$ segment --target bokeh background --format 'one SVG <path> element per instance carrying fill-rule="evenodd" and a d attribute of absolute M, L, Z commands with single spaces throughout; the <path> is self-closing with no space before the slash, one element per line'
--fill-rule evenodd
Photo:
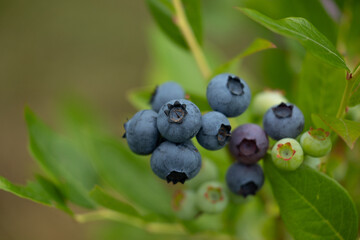
<path fill-rule="evenodd" d="M 79 95 L 97 109 L 98 113 L 110 129 L 118 136 L 122 135 L 122 123 L 136 111 L 127 100 L 128 90 L 148 85 L 148 79 L 158 76 L 176 79 L 164 58 L 177 62 L 176 57 L 193 61 L 184 50 L 179 49 L 156 28 L 144 1 L 106 0 L 68 0 L 58 1 L 32 0 L 0 0 L 0 174 L 15 183 L 24 184 L 26 180 L 33 178 L 33 173 L 41 171 L 29 155 L 26 126 L 23 115 L 24 108 L 27 104 L 47 123 L 56 129 L 60 102 Z M 294 94 L 296 75 L 300 70 L 304 51 L 298 44 L 275 35 L 247 19 L 233 7 L 243 5 L 251 6 L 275 18 L 291 16 L 301 16 L 307 18 L 332 41 L 336 42 L 338 16 L 326 13 L 319 1 L 292 1 L 278 0 L 270 1 L 227 1 L 203 0 L 203 17 L 205 48 L 213 66 L 236 55 L 257 37 L 264 37 L 275 43 L 278 48 L 259 53 L 246 59 L 240 67 L 240 71 L 249 81 L 255 92 L 261 90 L 265 87 L 280 88 L 286 91 L 289 100 L 296 98 Z M 54 208 L 49 208 L 17 197 L 0 190 L 0 239 L 12 240 L 25 239 L 47 240 L 68 239 L 93 239 L 106 223 L 79 224 L 64 213 Z M 360 49 L 354 44 L 349 44 L 354 52 Z M 112 238 L 111 231 L 106 231 L 108 239 Z M 160 59 L 164 61 L 163 70 L 159 65 Z M 347 38 L 356 43 L 358 38 Z M 182 72 L 194 70 L 184 68 Z M 179 63 L 178 68 L 185 67 Z"/>

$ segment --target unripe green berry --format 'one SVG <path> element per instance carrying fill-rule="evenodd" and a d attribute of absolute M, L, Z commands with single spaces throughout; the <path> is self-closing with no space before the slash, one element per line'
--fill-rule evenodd
<path fill-rule="evenodd" d="M 331 151 L 332 145 L 331 140 L 329 137 L 329 132 L 326 132 L 321 128 L 316 129 L 310 128 L 310 130 L 306 132 L 302 135 L 300 139 L 300 143 L 305 153 L 313 157 L 322 157 L 329 153 Z"/>
<path fill-rule="evenodd" d="M 281 91 L 271 90 L 266 90 L 264 91 L 259 93 L 254 97 L 252 105 L 252 110 L 254 114 L 260 117 L 261 117 L 265 114 L 268 109 L 283 102 L 287 104 L 288 101 L 283 95 Z"/>
<path fill-rule="evenodd" d="M 302 164 L 304 156 L 303 151 L 300 144 L 294 139 L 290 138 L 286 138 L 279 140 L 274 146 L 272 150 L 272 159 L 275 165 L 279 168 L 283 170 L 292 171 L 296 169 Z"/>
<path fill-rule="evenodd" d="M 201 169 L 197 176 L 192 179 L 188 181 L 187 180 L 186 187 L 188 187 L 193 189 L 197 189 L 202 184 L 205 182 L 216 180 L 218 177 L 218 170 L 216 166 L 212 161 L 205 159 L 203 159 Z"/>
<path fill-rule="evenodd" d="M 304 164 L 305 164 L 310 167 L 314 169 L 319 169 L 321 164 L 321 159 L 319 158 L 315 158 L 308 155 L 305 155 L 304 160 Z"/>
<path fill-rule="evenodd" d="M 226 207 L 228 203 L 228 198 L 224 187 L 221 183 L 212 181 L 213 182 L 206 182 L 201 185 L 197 192 L 197 202 L 198 208 L 202 211 L 206 213 L 219 213 L 223 211 Z"/>
<path fill-rule="evenodd" d="M 191 190 L 179 190 L 174 193 L 172 200 L 172 207 L 177 217 L 184 220 L 190 220 L 195 218 L 199 213 L 199 211 L 197 207 L 196 198 L 196 193 Z"/>

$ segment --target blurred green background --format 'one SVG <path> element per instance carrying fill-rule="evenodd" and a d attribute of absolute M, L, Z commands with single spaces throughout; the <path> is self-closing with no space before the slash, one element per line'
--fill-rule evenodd
<path fill-rule="evenodd" d="M 45 1 L 41 0 L 28 1 L 22 0 L 1 0 L 0 5 L 0 170 L 1 175 L 16 183 L 25 183 L 27 179 L 32 179 L 33 172 L 40 172 L 27 151 L 27 133 L 23 115 L 25 105 L 29 105 L 44 119 L 53 126 L 56 126 L 56 109 L 59 101 L 73 95 L 82 95 L 95 105 L 108 121 L 109 127 L 121 135 L 121 123 L 125 118 L 124 113 L 136 111 L 126 102 L 126 90 L 142 85 L 146 69 L 148 56 L 147 41 L 147 28 L 151 19 L 143 1 L 124 1 L 106 0 L 102 1 L 86 0 Z M 88 239 L 86 232 L 92 228 L 91 224 L 83 225 L 77 223 L 64 213 L 17 197 L 0 190 L 0 239 L 36 239 L 40 240 L 51 239 Z"/>
<path fill-rule="evenodd" d="M 128 90 L 171 79 L 189 82 L 184 88 L 191 90 L 191 82 L 201 76 L 188 53 L 178 48 L 156 28 L 144 1 L 105 0 L 101 1 L 90 0 L 54 1 L 35 0 L 31 1 L 19 0 L 1 0 L 0 5 L 0 175 L 16 183 L 25 183 L 27 179 L 32 179 L 33 173 L 40 171 L 31 158 L 27 150 L 27 133 L 23 115 L 24 106 L 29 105 L 47 123 L 56 129 L 59 113 L 59 103 L 78 95 L 86 99 L 96 108 L 106 124 L 116 135 L 122 136 L 122 123 L 136 111 L 127 100 Z M 288 1 L 284 0 L 226 1 L 207 0 L 203 2 L 204 47 L 213 67 L 244 50 L 256 37 L 263 37 L 275 43 L 278 48 L 259 53 L 247 58 L 238 70 L 249 83 L 254 93 L 268 87 L 285 89 L 287 98 L 292 101 L 296 98 L 296 84 L 305 50 L 297 43 L 274 34 L 248 19 L 232 7 L 237 6 L 251 6 L 275 18 L 291 16 L 301 16 L 307 18 L 335 44 L 338 34 L 337 22 L 341 19 L 332 19 L 321 6 L 320 1 Z M 0 239 L 34 239 L 41 240 L 54 239 L 92 239 L 102 235 L 99 239 L 115 239 L 116 233 L 112 233 L 112 225 L 104 223 L 79 224 L 64 213 L 54 208 L 49 208 L 20 198 L 0 190 Z M 358 38 L 360 30 L 353 27 L 355 20 L 350 18 L 344 37 L 352 29 L 356 37 L 347 38 L 348 52 L 342 52 L 352 63 L 360 59 L 354 53 L 359 52 Z M 101 226 L 109 229 L 98 233 Z M 205 92 L 205 84 L 203 89 L 192 90 Z M 129 236 L 134 229 L 128 228 Z M 360 8 L 358 3 L 354 12 Z M 187 64 L 176 64 L 181 61 Z"/>

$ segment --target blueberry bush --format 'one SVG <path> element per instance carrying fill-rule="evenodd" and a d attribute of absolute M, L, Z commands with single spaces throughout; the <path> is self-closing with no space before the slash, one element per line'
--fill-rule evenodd
<path fill-rule="evenodd" d="M 95 111 L 80 102 L 65 104 L 61 115 L 65 134 L 61 134 L 48 126 L 27 106 L 25 112 L 30 154 L 43 170 L 25 185 L 17 185 L 0 176 L 0 189 L 32 201 L 61 210 L 80 223 L 108 220 L 99 233 L 99 239 L 253 239 L 356 240 L 359 234 L 360 186 L 360 145 L 356 142 L 360 134 L 360 2 L 353 0 L 336 0 L 270 1 L 241 1 L 241 7 L 235 7 L 225 0 L 221 7 L 237 14 L 239 19 L 213 10 L 211 16 L 203 16 L 203 10 L 213 4 L 198 0 L 145 0 L 155 25 L 149 30 L 150 65 L 146 86 L 129 91 L 129 103 L 139 110 L 119 120 L 119 127 L 124 125 L 124 138 L 108 131 Z M 214 41 L 231 39 L 234 32 L 240 32 L 249 42 L 247 47 L 226 61 Z M 204 34 L 204 27 L 213 37 L 208 40 Z M 246 61 L 257 63 L 249 66 Z"/>

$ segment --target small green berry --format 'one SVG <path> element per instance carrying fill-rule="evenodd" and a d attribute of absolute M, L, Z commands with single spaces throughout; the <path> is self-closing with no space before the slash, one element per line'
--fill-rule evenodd
<path fill-rule="evenodd" d="M 331 151 L 332 145 L 331 140 L 329 137 L 329 132 L 326 132 L 321 128 L 316 129 L 310 128 L 310 130 L 306 132 L 302 135 L 300 139 L 300 143 L 305 153 L 313 157 L 322 157 L 329 153 Z"/>
<path fill-rule="evenodd" d="M 319 158 L 315 158 L 308 155 L 305 155 L 304 160 L 304 164 L 305 164 L 310 167 L 314 169 L 319 169 L 321 164 L 321 159 Z"/>
<path fill-rule="evenodd" d="M 184 220 L 189 220 L 194 219 L 199 213 L 199 209 L 198 211 L 196 200 L 196 193 L 190 190 L 179 190 L 174 193 L 172 200 L 172 204 L 173 210 L 174 210 L 177 217 Z"/>
<path fill-rule="evenodd" d="M 286 103 L 289 101 L 284 97 L 282 92 L 281 91 L 273 90 L 265 90 L 255 95 L 252 105 L 252 110 L 255 115 L 261 117 L 265 114 L 268 109 L 283 102 Z"/>
<path fill-rule="evenodd" d="M 197 204 L 200 210 L 206 213 L 219 213 L 223 211 L 226 207 L 228 203 L 228 198 L 224 187 L 221 183 L 212 181 L 213 182 L 206 182 L 201 185 L 197 192 Z"/>
<path fill-rule="evenodd" d="M 294 139 L 290 138 L 286 138 L 279 140 L 274 146 L 272 150 L 272 159 L 274 163 L 278 168 L 289 171 L 292 171 L 296 169 L 302 164 L 304 156 L 303 151 L 300 144 Z"/>
<path fill-rule="evenodd" d="M 187 181 L 186 186 L 187 187 L 194 189 L 197 189 L 202 184 L 205 182 L 216 180 L 218 177 L 218 170 L 216 166 L 212 161 L 205 159 L 203 159 L 201 168 L 199 174 L 191 180 Z"/>

